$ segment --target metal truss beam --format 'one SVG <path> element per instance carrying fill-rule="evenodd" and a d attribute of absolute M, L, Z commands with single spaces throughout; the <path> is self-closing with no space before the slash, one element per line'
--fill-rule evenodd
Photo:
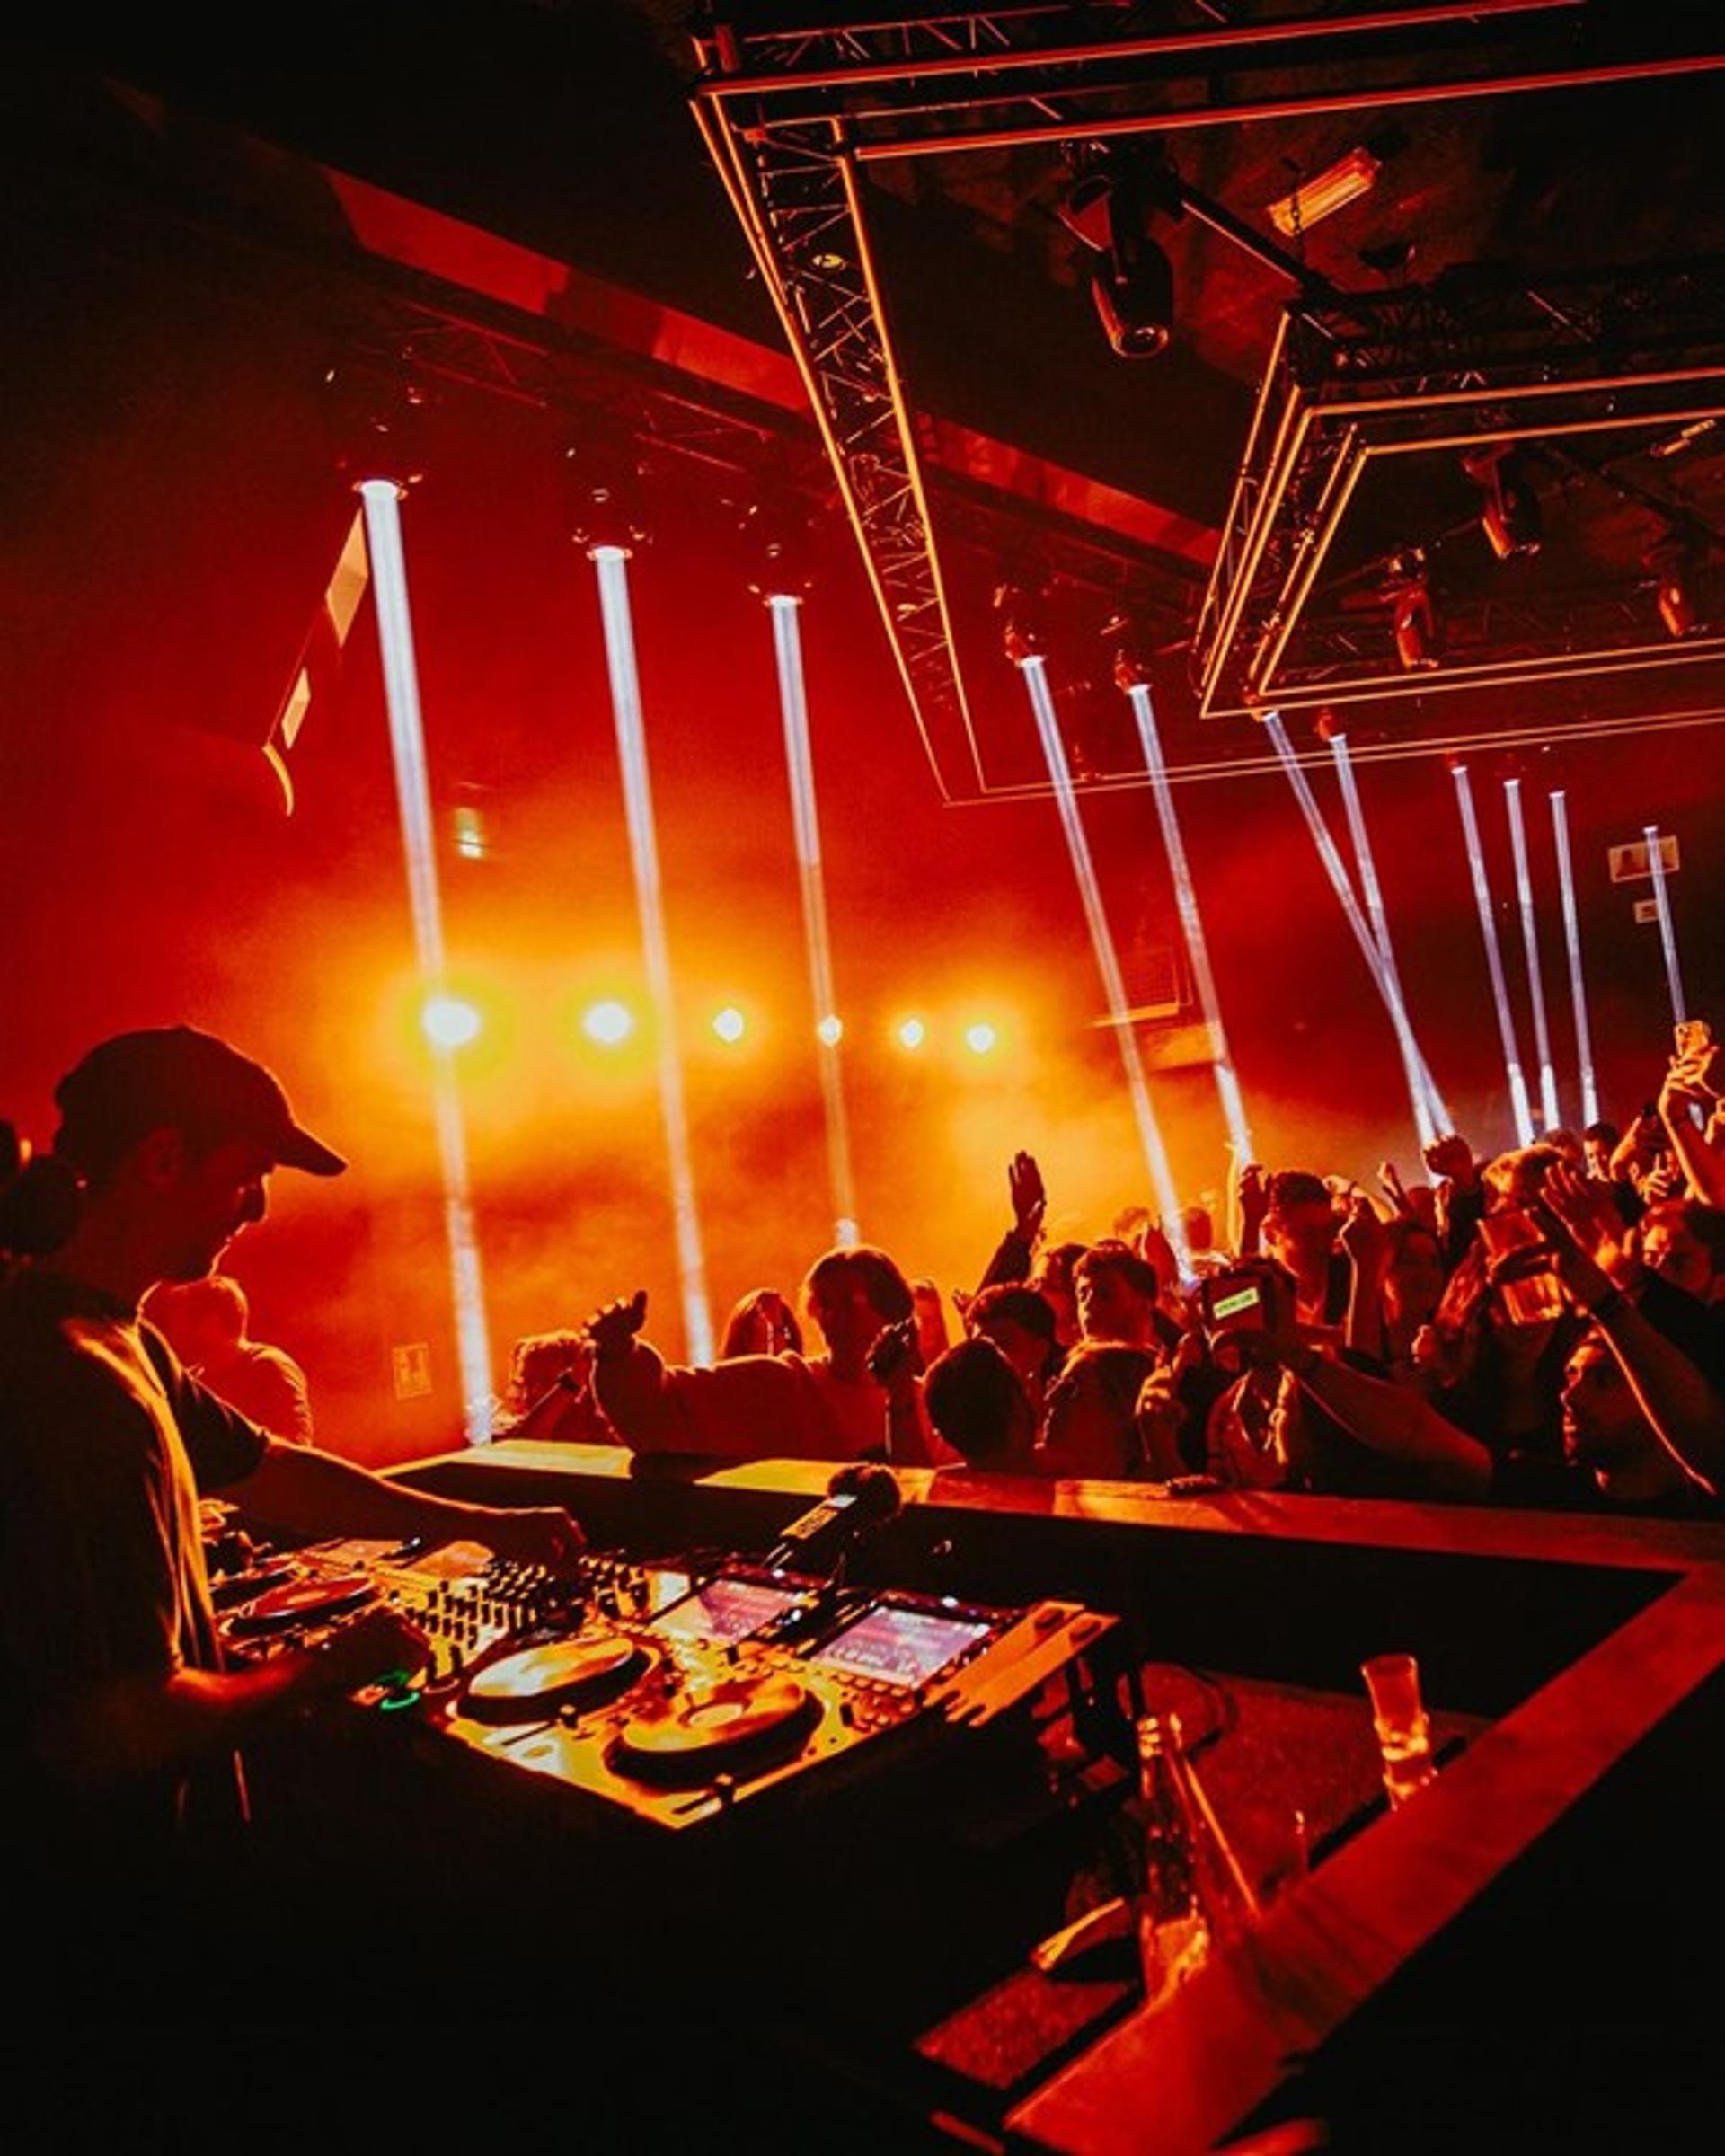
<path fill-rule="evenodd" d="M 1674 26 L 1648 8 L 1600 22 L 1582 0 L 1468 0 L 1463 4 L 1343 7 L 1199 24 L 1163 4 L 1031 4 L 809 25 L 792 6 L 738 3 L 698 34 L 694 109 L 801 369 L 937 783 L 947 800 L 990 793 L 957 652 L 922 464 L 918 421 L 895 360 L 862 214 L 858 168 L 872 160 L 1117 136 L 1694 73 L 1725 66 L 1718 29 Z M 1241 689 L 1248 644 L 1255 688 L 1266 650 L 1285 649 L 1289 589 L 1309 592 L 1314 530 L 1344 506 L 1368 444 L 1343 430 L 1317 448 L 1290 414 L 1261 407 L 1201 622 L 1206 711 L 1250 709 Z M 1323 301 L 1305 294 L 1298 345 L 1278 344 L 1274 380 L 1322 366 L 1348 387 L 1455 369 L 1459 384 L 1473 358 L 1434 344 L 1412 309 L 1339 320 L 1322 361 L 1311 352 Z M 1516 364 L 1508 325 L 1520 316 L 1523 341 L 1551 340 L 1543 294 L 1508 295 L 1496 334 L 1507 365 Z M 1584 18 L 1600 35 L 1530 66 L 1527 40 Z M 1296 522 L 1286 535 L 1275 526 L 1285 503 Z"/>
<path fill-rule="evenodd" d="M 1675 643 L 1657 620 L 1651 582 L 1626 566 L 1610 588 L 1522 597 L 1508 628 L 1502 602 L 1455 608 L 1444 661 L 1411 677 L 1395 655 L 1387 611 L 1340 625 L 1319 614 L 1325 572 L 1340 558 L 1348 515 L 1377 462 L 1419 454 L 1463 452 L 1482 443 L 1595 442 L 1633 448 L 1725 419 L 1725 261 L 1708 259 L 1614 278 L 1597 276 L 1521 289 L 1464 278 L 1417 291 L 1288 311 L 1266 376 L 1193 645 L 1200 711 L 1206 718 L 1291 705 L 1430 694 L 1633 667 L 1690 664 L 1725 649 L 1725 636 L 1703 634 Z"/>

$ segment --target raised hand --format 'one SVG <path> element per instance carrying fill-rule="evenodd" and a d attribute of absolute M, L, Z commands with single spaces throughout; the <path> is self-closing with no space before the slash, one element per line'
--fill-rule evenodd
<path fill-rule="evenodd" d="M 1235 1195 L 1243 1224 L 1251 1229 L 1259 1226 L 1267 1214 L 1269 1204 L 1268 1173 L 1263 1164 L 1249 1161 L 1238 1169 L 1235 1180 Z"/>
<path fill-rule="evenodd" d="M 1386 1160 L 1379 1163 L 1376 1180 L 1398 1214 L 1406 1216 L 1413 1216 L 1415 1209 L 1394 1162 Z"/>
<path fill-rule="evenodd" d="M 643 1324 L 647 1307 L 647 1290 L 641 1289 L 627 1299 L 619 1299 L 603 1307 L 588 1320 L 584 1329 L 598 1361 L 615 1359 L 625 1352 Z"/>
<path fill-rule="evenodd" d="M 1552 1216 L 1567 1233 L 1568 1239 L 1606 1275 L 1625 1283 L 1634 1272 L 1625 1222 L 1609 1188 L 1585 1178 L 1561 1161 L 1551 1164 L 1542 1180 L 1538 1213 Z M 1559 1239 L 1550 1235 L 1551 1221 L 1543 1217 L 1540 1224 L 1555 1247 Z"/>
<path fill-rule="evenodd" d="M 1014 1154 L 1008 1167 L 1009 1189 L 1016 1233 L 1028 1244 L 1033 1245 L 1041 1233 L 1046 1209 L 1046 1190 L 1038 1162 L 1030 1153 L 1021 1150 Z"/>
<path fill-rule="evenodd" d="M 1471 1146 L 1464 1137 L 1453 1133 L 1441 1135 L 1423 1149 L 1422 1158 L 1426 1166 L 1434 1176 L 1455 1183 L 1463 1188 L 1472 1188 L 1477 1179 L 1476 1165 Z"/>

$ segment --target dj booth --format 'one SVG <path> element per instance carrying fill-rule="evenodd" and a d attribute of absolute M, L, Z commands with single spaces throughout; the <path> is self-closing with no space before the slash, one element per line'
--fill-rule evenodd
<path fill-rule="evenodd" d="M 257 1654 L 385 1598 L 410 1611 L 438 1650 L 428 1678 L 375 1687 L 260 1770 L 332 1929 L 387 1938 L 393 1962 L 459 1991 L 466 2018 L 558 2028 L 588 2119 L 636 2143 L 694 2131 L 710 2145 L 1067 2152 L 1654 2146 L 1712 2110 L 1721 1864 L 1717 1796 L 1725 1639 L 1725 1531 L 1597 1518 L 899 1471 L 875 1516 L 846 1521 L 818 1463 L 651 1461 L 606 1448 L 499 1443 L 394 1470 L 411 1485 L 484 1503 L 567 1503 L 589 1537 L 579 1579 L 554 1582 L 456 1542 L 437 1551 L 339 1542 L 276 1555 L 217 1584 L 231 1639 Z M 1130 1939 L 1073 1923 L 1118 1893 L 1121 1800 L 1132 1786 L 1131 1721 L 1146 1709 L 1177 1712 L 1206 1792 L 1261 1902 L 1261 1920 L 1158 2010 L 1145 2010 Z M 1389 1649 L 1417 1656 L 1439 1766 L 1435 1780 L 1391 1810 L 1359 1664 Z"/>

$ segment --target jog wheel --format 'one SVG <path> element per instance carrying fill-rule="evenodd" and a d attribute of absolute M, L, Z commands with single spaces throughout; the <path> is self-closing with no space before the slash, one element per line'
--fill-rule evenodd
<path fill-rule="evenodd" d="M 649 1651 L 619 1633 L 546 1642 L 513 1651 L 483 1664 L 470 1677 L 462 1693 L 461 1709 L 474 1719 L 495 1724 L 541 1720 L 568 1707 L 581 1712 L 621 1695 L 639 1680 L 650 1665 Z"/>
<path fill-rule="evenodd" d="M 210 1580 L 211 1602 L 218 1611 L 231 1610 L 237 1605 L 255 1601 L 266 1590 L 302 1577 L 291 1562 L 284 1559 L 260 1563 L 241 1571 L 213 1576 Z"/>
<path fill-rule="evenodd" d="M 267 1633 L 302 1625 L 352 1610 L 376 1596 L 372 1578 L 362 1573 L 346 1573 L 294 1579 L 279 1586 L 268 1587 L 230 1620 L 235 1632 Z"/>
<path fill-rule="evenodd" d="M 653 1711 L 634 1716 L 623 1727 L 609 1762 L 616 1771 L 640 1780 L 674 1784 L 705 1782 L 720 1772 L 735 1772 L 796 1749 L 821 1716 L 819 1698 L 790 1674 L 780 1672 L 761 1679 L 731 1678 L 694 1689 Z"/>

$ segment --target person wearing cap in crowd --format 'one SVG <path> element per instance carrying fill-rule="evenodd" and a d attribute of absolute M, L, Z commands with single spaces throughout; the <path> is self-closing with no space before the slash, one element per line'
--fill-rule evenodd
<path fill-rule="evenodd" d="M 39 2001 L 58 1977 L 66 2001 L 97 2013 L 137 2011 L 233 1919 L 228 1897 L 261 1838 L 247 1810 L 240 1745 L 278 1732 L 314 1704 L 429 1665 L 429 1642 L 402 1613 L 380 1604 L 339 1626 L 317 1647 L 285 1646 L 243 1666 L 229 1666 L 217 1630 L 203 1548 L 200 1498 L 218 1491 L 271 1537 L 474 1540 L 505 1559 L 564 1568 L 583 1544 L 579 1524 L 561 1507 L 491 1508 L 420 1493 L 327 1452 L 272 1438 L 189 1374 L 139 1306 L 155 1283 L 203 1278 L 242 1228 L 264 1217 L 268 1176 L 280 1165 L 332 1177 L 346 1162 L 296 1122 L 282 1088 L 269 1072 L 212 1034 L 179 1027 L 120 1034 L 98 1045 L 59 1082 L 53 1156 L 77 1188 L 76 1222 L 58 1248 L 16 1265 L 0 1286 L 0 1781 L 10 1850 L 29 1851 L 42 1922 L 32 1937 L 22 1896 L 8 1910 L 14 1958 L 29 1960 Z"/>

